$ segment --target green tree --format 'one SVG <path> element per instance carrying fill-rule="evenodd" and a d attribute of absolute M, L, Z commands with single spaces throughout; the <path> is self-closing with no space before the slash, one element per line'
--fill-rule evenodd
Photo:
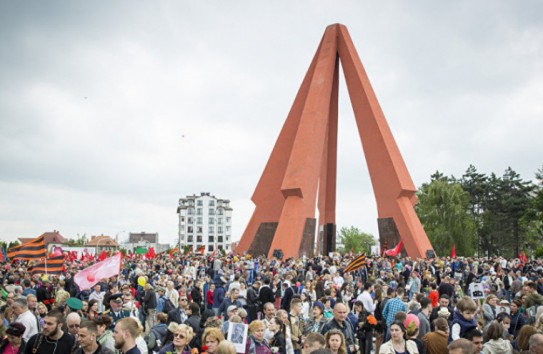
<path fill-rule="evenodd" d="M 484 203 L 488 196 L 488 177 L 484 174 L 478 173 L 474 165 L 470 165 L 463 176 L 459 181 L 465 191 L 469 193 L 470 197 L 469 208 L 470 213 L 475 225 L 476 239 L 476 246 L 477 254 L 480 255 L 481 245 L 480 236 L 483 225 L 483 219 Z"/>
<path fill-rule="evenodd" d="M 67 246 L 83 246 L 86 244 L 87 238 L 86 234 L 82 234 L 84 235 L 77 234 L 76 238 L 74 239 L 68 239 L 64 244 Z"/>
<path fill-rule="evenodd" d="M 526 229 L 522 227 L 522 221 L 529 212 L 534 186 L 530 181 L 523 181 L 518 173 L 508 167 L 502 177 L 498 177 L 492 172 L 488 181 L 488 197 L 484 202 L 483 226 L 481 229 L 481 236 L 482 246 L 491 254 L 511 256 L 516 256 L 527 240 Z"/>
<path fill-rule="evenodd" d="M 343 253 L 353 251 L 355 254 L 360 253 L 371 254 L 371 246 L 376 245 L 376 240 L 372 234 L 367 233 L 360 231 L 357 227 L 351 226 L 350 228 L 342 227 L 339 232 L 338 237 L 339 241 L 343 244 L 342 248 L 338 249 L 338 252 Z"/>
<path fill-rule="evenodd" d="M 449 178 L 434 178 L 430 184 L 423 184 L 417 193 L 419 201 L 415 209 L 435 250 L 438 255 L 442 256 L 449 255 L 454 243 L 456 246 L 456 251 L 458 255 L 469 256 L 473 255 L 473 246 L 475 242 L 475 224 L 468 211 L 470 200 L 470 194 L 463 190 L 459 183 L 452 182 Z"/>

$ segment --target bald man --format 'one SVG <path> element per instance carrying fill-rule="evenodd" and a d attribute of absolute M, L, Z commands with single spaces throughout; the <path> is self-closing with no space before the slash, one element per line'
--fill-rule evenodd
<path fill-rule="evenodd" d="M 333 313 L 333 317 L 328 323 L 324 325 L 321 331 L 321 334 L 324 335 L 331 329 L 337 329 L 341 331 L 345 337 L 345 341 L 347 349 L 347 354 L 355 353 L 358 349 L 358 346 L 356 344 L 356 339 L 353 328 L 351 324 L 347 319 L 349 311 L 346 305 L 342 303 L 337 303 L 334 307 Z"/>

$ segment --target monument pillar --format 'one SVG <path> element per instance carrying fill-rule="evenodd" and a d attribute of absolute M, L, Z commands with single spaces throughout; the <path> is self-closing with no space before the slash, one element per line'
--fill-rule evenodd
<path fill-rule="evenodd" d="M 254 255 L 265 254 L 269 257 L 280 254 L 287 258 L 313 255 L 316 251 L 324 255 L 335 250 L 336 222 L 335 218 L 336 198 L 338 103 L 339 66 L 341 62 L 377 204 L 381 239 L 391 244 L 397 239 L 403 240 L 407 254 L 412 257 L 425 257 L 433 249 L 413 208 L 417 201 L 416 190 L 360 60 L 345 25 L 336 24 L 327 27 L 317 51 L 305 77 L 252 198 L 256 208 L 236 250 L 239 253 L 247 252 Z M 315 217 L 316 207 L 319 212 L 318 223 Z"/>

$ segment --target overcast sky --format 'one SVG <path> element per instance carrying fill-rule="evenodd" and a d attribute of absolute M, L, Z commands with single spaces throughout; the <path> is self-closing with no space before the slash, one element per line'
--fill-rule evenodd
<path fill-rule="evenodd" d="M 252 194 L 327 24 L 340 22 L 348 28 L 416 186 L 423 184 L 435 170 L 460 177 L 471 163 L 481 172 L 502 174 L 509 165 L 527 180 L 543 165 L 543 2 L 535 1 L 335 1 L 1 1 L 0 6 L 0 238 L 4 240 L 36 236 L 55 229 L 67 237 L 104 234 L 127 239 L 128 232 L 158 232 L 162 242 L 174 242 L 177 236 L 177 204 L 180 197 L 205 191 L 230 200 L 233 208 L 233 239 L 239 239 L 253 211 Z M 376 206 L 349 99 L 343 82 L 340 88 L 340 114 L 337 227 L 354 225 L 377 236 Z"/>

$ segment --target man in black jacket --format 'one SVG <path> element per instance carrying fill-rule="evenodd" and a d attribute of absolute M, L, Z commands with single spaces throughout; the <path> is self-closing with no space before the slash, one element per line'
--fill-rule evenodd
<path fill-rule="evenodd" d="M 143 298 L 143 306 L 145 318 L 145 335 L 148 335 L 155 324 L 155 313 L 157 302 L 156 294 L 152 285 L 148 283 L 145 286 L 145 294 Z"/>
<path fill-rule="evenodd" d="M 195 334 L 199 332 L 200 328 L 201 317 L 200 316 L 200 309 L 199 305 L 193 302 L 187 306 L 186 316 L 187 315 L 188 317 L 184 323 L 192 328 Z"/>
<path fill-rule="evenodd" d="M 168 313 L 167 323 L 168 325 L 172 322 L 175 322 L 179 324 L 184 323 L 188 317 L 187 316 L 185 312 L 185 308 L 188 304 L 186 295 L 179 298 L 179 304 L 178 308 L 174 309 L 169 312 Z"/>
<path fill-rule="evenodd" d="M 263 305 L 269 302 L 270 303 L 274 303 L 275 301 L 275 296 L 273 290 L 270 286 L 270 280 L 271 279 L 268 278 L 264 279 L 264 285 L 261 286 L 259 290 L 259 300 L 260 306 L 259 311 L 263 311 Z"/>
<path fill-rule="evenodd" d="M 203 299 L 202 293 L 200 288 L 201 284 L 200 280 L 197 280 L 191 290 L 191 295 L 192 301 L 200 306 L 202 305 Z"/>
<path fill-rule="evenodd" d="M 248 288 L 247 293 L 247 301 L 248 311 L 249 323 L 257 319 L 257 314 L 259 306 L 258 299 L 259 301 L 259 289 L 261 284 L 259 281 L 255 281 L 252 285 L 252 286 Z"/>

